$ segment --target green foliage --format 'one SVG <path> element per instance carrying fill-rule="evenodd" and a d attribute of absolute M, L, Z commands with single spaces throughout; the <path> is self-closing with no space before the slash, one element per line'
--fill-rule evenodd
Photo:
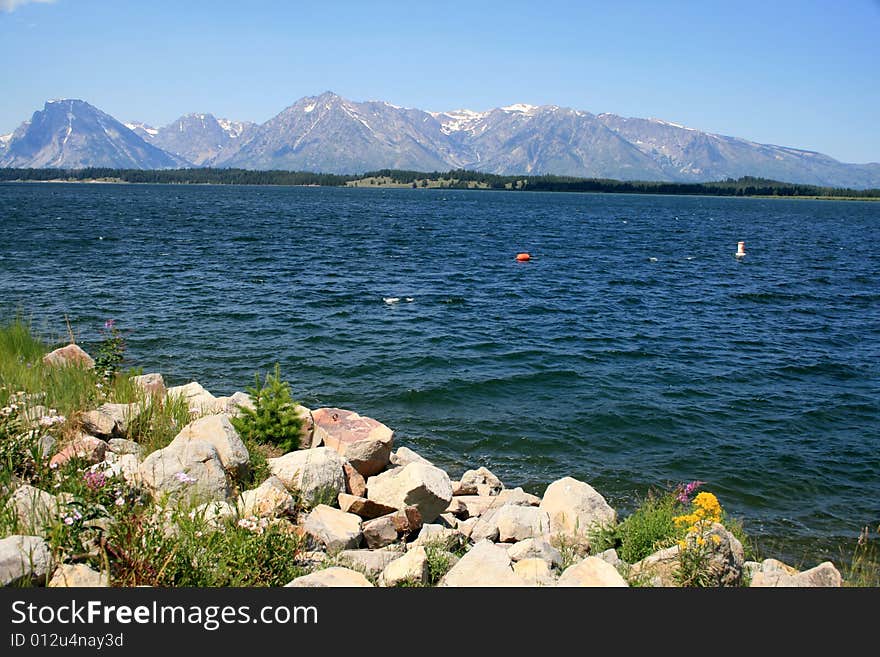
<path fill-rule="evenodd" d="M 616 549 L 620 558 L 626 562 L 632 564 L 663 548 L 668 547 L 684 536 L 685 530 L 672 520 L 683 510 L 674 494 L 650 492 L 639 507 L 627 518 L 615 526 L 598 527 L 590 532 L 591 550 L 596 553 L 612 548 Z"/>
<path fill-rule="evenodd" d="M 678 586 L 690 588 L 705 588 L 717 585 L 717 576 L 710 564 L 712 550 L 708 543 L 700 546 L 691 541 L 686 548 L 680 549 L 678 557 L 678 567 L 675 571 L 673 577 Z"/>
<path fill-rule="evenodd" d="M 435 544 L 429 544 L 425 546 L 428 563 L 429 573 L 428 586 L 435 586 L 439 581 L 452 567 L 452 560 L 449 553 L 444 546 Z"/>
<path fill-rule="evenodd" d="M 114 376 L 123 360 L 126 346 L 121 332 L 116 325 L 113 319 L 106 321 L 102 330 L 102 340 L 94 357 L 95 369 L 98 375 L 108 380 Z"/>
<path fill-rule="evenodd" d="M 845 566 L 842 574 L 845 586 L 854 587 L 880 587 L 880 526 L 876 527 L 873 537 L 870 529 L 866 525 L 861 532 L 853 554 L 849 561 Z"/>
<path fill-rule="evenodd" d="M 274 373 L 267 373 L 264 384 L 260 382 L 259 375 L 255 373 L 255 385 L 247 389 L 253 402 L 254 408 L 242 408 L 240 416 L 231 420 L 235 428 L 242 436 L 258 443 L 272 443 L 287 452 L 298 448 L 302 427 L 302 422 L 296 411 L 296 403 L 292 400 L 289 383 L 281 380 L 280 366 L 276 363 Z"/>
<path fill-rule="evenodd" d="M 138 404 L 142 411 L 131 420 L 128 429 L 128 438 L 142 444 L 146 453 L 166 447 L 180 431 L 191 419 L 190 409 L 185 398 L 181 397 L 170 396 L 163 398 L 158 397 L 148 400 L 147 395 L 139 389 L 132 401 Z"/>

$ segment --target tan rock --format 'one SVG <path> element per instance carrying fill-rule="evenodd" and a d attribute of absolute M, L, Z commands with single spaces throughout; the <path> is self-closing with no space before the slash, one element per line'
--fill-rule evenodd
<path fill-rule="evenodd" d="M 394 520 L 393 514 L 389 514 L 381 517 L 363 522 L 363 531 L 364 541 L 367 547 L 371 549 L 381 548 L 393 544 L 398 538 L 398 532 Z"/>
<path fill-rule="evenodd" d="M 429 579 L 429 567 L 427 554 L 424 547 L 415 547 L 399 558 L 389 563 L 382 573 L 379 580 L 380 586 L 393 587 L 406 583 L 418 585 L 426 584 Z"/>
<path fill-rule="evenodd" d="M 166 389 L 163 376 L 159 373 L 149 373 L 143 375 L 132 377 L 131 381 L 143 392 L 149 396 L 164 397 L 166 393 Z"/>
<path fill-rule="evenodd" d="M 499 532 L 498 542 L 511 543 L 537 537 L 549 537 L 549 517 L 547 513 L 535 507 L 512 505 L 505 505 L 499 509 L 496 519 Z"/>
<path fill-rule="evenodd" d="M 355 412 L 336 408 L 321 408 L 312 412 L 314 424 L 314 433 L 313 442 L 320 439 L 322 444 L 335 450 L 349 461 L 354 468 L 365 477 L 378 474 L 389 464 L 393 440 L 393 431 L 383 424 L 371 418 L 361 416 Z"/>
<path fill-rule="evenodd" d="M 0 539 L 0 587 L 23 584 L 45 584 L 48 577 L 54 567 L 54 561 L 50 547 L 42 537 L 25 535 L 12 535 Z"/>
<path fill-rule="evenodd" d="M 616 569 L 606 561 L 597 557 L 588 557 L 579 563 L 571 566 L 564 571 L 556 584 L 560 587 L 628 587 L 627 583 Z"/>
<path fill-rule="evenodd" d="M 347 461 L 345 461 L 343 466 L 345 481 L 345 492 L 351 495 L 362 497 L 367 497 L 366 479 Z"/>
<path fill-rule="evenodd" d="M 464 484 L 459 480 L 455 481 L 452 481 L 453 495 L 458 496 L 470 495 L 473 496 L 477 495 L 477 488 L 476 484 L 470 483 Z"/>
<path fill-rule="evenodd" d="M 407 536 L 419 531 L 423 525 L 423 520 L 417 507 L 411 506 L 407 506 L 391 515 L 391 519 L 397 532 L 402 535 Z"/>
<path fill-rule="evenodd" d="M 106 442 L 95 437 L 81 433 L 66 445 L 51 458 L 50 463 L 50 468 L 56 468 L 65 464 L 69 461 L 74 458 L 82 459 L 91 464 L 96 464 L 103 460 L 109 446 Z"/>
<path fill-rule="evenodd" d="M 643 586 L 666 587 L 672 587 L 677 586 L 676 577 L 679 567 L 679 545 L 660 550 L 632 565 L 628 574 L 629 582 Z"/>
<path fill-rule="evenodd" d="M 437 524 L 425 524 L 421 529 L 416 539 L 410 546 L 434 546 L 449 551 L 453 551 L 458 549 L 465 544 L 468 539 L 456 529 L 446 528 Z"/>
<path fill-rule="evenodd" d="M 20 529 L 36 536 L 45 536 L 47 527 L 56 522 L 62 516 L 62 506 L 58 499 L 50 493 L 23 483 L 16 488 L 6 502 L 6 508 L 15 514 Z"/>
<path fill-rule="evenodd" d="M 461 487 L 473 487 L 486 486 L 485 492 L 480 494 L 497 495 L 504 487 L 500 479 L 485 467 L 479 467 L 478 469 L 465 471 L 460 480 Z"/>
<path fill-rule="evenodd" d="M 85 564 L 62 564 L 56 568 L 48 584 L 49 588 L 60 587 L 109 587 L 109 578 L 106 573 L 102 573 L 95 570 Z"/>
<path fill-rule="evenodd" d="M 83 431 L 87 434 L 102 438 L 109 438 L 114 435 L 117 429 L 115 419 L 110 415 L 98 410 L 93 410 L 81 414 L 80 421 Z"/>
<path fill-rule="evenodd" d="M 592 526 L 612 524 L 616 521 L 616 513 L 599 493 L 588 484 L 569 477 L 565 477 L 549 485 L 538 508 L 548 513 L 550 521 L 550 529 L 553 534 L 560 533 L 573 536 L 586 534 Z"/>
<path fill-rule="evenodd" d="M 390 463 L 395 466 L 402 467 L 413 462 L 419 462 L 433 466 L 434 464 L 407 447 L 402 446 L 393 453 L 390 458 Z"/>
<path fill-rule="evenodd" d="M 48 365 L 58 367 L 69 366 L 73 365 L 90 369 L 94 369 L 94 361 L 82 348 L 75 344 L 70 344 L 53 351 L 47 354 L 43 357 L 43 362 Z"/>
<path fill-rule="evenodd" d="M 240 497 L 239 506 L 240 514 L 245 517 L 251 516 L 272 518 L 292 515 L 295 511 L 295 501 L 280 479 L 274 476 L 270 476 L 258 488 L 243 492 Z"/>
<path fill-rule="evenodd" d="M 341 587 L 345 588 L 358 587 L 374 587 L 363 574 L 351 569 L 340 567 L 330 567 L 295 579 L 284 586 L 288 587 L 311 588 L 320 588 Z"/>
<path fill-rule="evenodd" d="M 171 398 L 182 398 L 187 404 L 192 415 L 200 415 L 214 413 L 218 407 L 217 398 L 197 382 L 191 382 L 185 385 L 168 388 L 166 392 L 166 397 Z"/>
<path fill-rule="evenodd" d="M 523 579 L 528 586 L 538 586 L 542 587 L 555 586 L 556 582 L 551 570 L 550 564 L 542 559 L 538 558 L 528 558 L 517 561 L 513 565 L 513 569 L 516 574 Z"/>
<path fill-rule="evenodd" d="M 523 560 L 536 558 L 549 563 L 553 566 L 561 566 L 563 560 L 561 553 L 544 538 L 528 538 L 510 546 L 507 551 L 512 561 L 517 562 Z"/>
<path fill-rule="evenodd" d="M 246 447 L 227 416 L 223 415 L 212 415 L 195 420 L 184 427 L 172 441 L 171 445 L 181 444 L 193 440 L 200 440 L 211 444 L 216 450 L 223 466 L 234 478 L 241 479 L 246 475 L 250 468 L 250 457 Z"/>
<path fill-rule="evenodd" d="M 403 553 L 389 549 L 362 549 L 358 550 L 344 550 L 337 555 L 337 561 L 340 565 L 363 573 L 369 577 L 373 577 L 378 578 L 384 569 L 392 562 L 401 557 Z"/>
<path fill-rule="evenodd" d="M 394 513 L 396 509 L 362 497 L 353 496 L 346 493 L 340 493 L 338 497 L 338 501 L 340 509 L 346 512 L 355 514 L 365 519 L 372 519 L 389 514 Z"/>
<path fill-rule="evenodd" d="M 408 505 L 417 507 L 424 523 L 430 522 L 444 512 L 452 498 L 451 483 L 447 474 L 441 469 L 418 462 L 413 462 L 401 468 L 397 468 L 369 478 L 367 482 L 368 498 L 389 506 L 401 509 Z"/>
<path fill-rule="evenodd" d="M 208 501 L 225 500 L 230 496 L 232 490 L 219 456 L 213 445 L 205 441 L 195 439 L 170 445 L 147 456 L 138 469 L 139 480 L 156 496 L 167 494 L 176 500 L 191 504 Z"/>
<path fill-rule="evenodd" d="M 505 549 L 494 544 L 489 541 L 480 541 L 452 567 L 440 581 L 439 586 L 446 587 L 520 587 L 525 586 L 525 582 L 513 570 L 511 562 Z"/>
<path fill-rule="evenodd" d="M 308 533 L 322 542 L 330 552 L 358 548 L 362 538 L 361 519 L 357 516 L 326 505 L 322 504 L 315 507 L 309 514 L 303 526 Z"/>

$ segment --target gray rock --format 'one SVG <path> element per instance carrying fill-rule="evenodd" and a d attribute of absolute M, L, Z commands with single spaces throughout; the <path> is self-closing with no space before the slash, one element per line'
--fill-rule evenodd
<path fill-rule="evenodd" d="M 456 529 L 446 528 L 437 524 L 425 524 L 421 529 L 416 539 L 410 546 L 421 547 L 433 546 L 448 551 L 454 551 L 460 548 L 467 542 L 467 538 Z"/>
<path fill-rule="evenodd" d="M 631 566 L 628 575 L 629 582 L 643 586 L 666 587 L 672 587 L 677 586 L 676 575 L 679 568 L 679 546 L 675 545 L 658 551 L 652 554 Z"/>
<path fill-rule="evenodd" d="M 115 426 L 113 433 L 121 436 L 127 435 L 132 422 L 136 421 L 143 412 L 148 404 L 150 403 L 148 398 L 143 404 L 137 403 L 119 404 L 121 403 L 107 403 L 103 404 L 97 409 L 97 413 L 104 415 L 113 419 Z"/>
<path fill-rule="evenodd" d="M 525 586 L 524 580 L 514 573 L 511 562 L 505 549 L 488 541 L 480 541 L 465 555 L 441 578 L 439 586 L 448 587 L 520 587 Z"/>
<path fill-rule="evenodd" d="M 542 511 L 538 508 L 513 505 L 505 505 L 499 509 L 496 519 L 499 532 L 498 542 L 511 543 L 531 538 L 545 536 L 549 537 L 549 518 L 546 512 Z"/>
<path fill-rule="evenodd" d="M 563 559 L 561 553 L 544 538 L 528 538 L 510 546 L 507 551 L 511 560 L 515 562 L 526 559 L 537 558 L 547 562 L 556 567 L 561 566 Z"/>
<path fill-rule="evenodd" d="M 550 529 L 553 534 L 561 533 L 572 536 L 582 535 L 595 525 L 613 524 L 616 520 L 616 513 L 599 493 L 588 484 L 569 477 L 565 477 L 550 484 L 545 492 L 539 508 L 548 513 L 550 520 Z"/>
<path fill-rule="evenodd" d="M 596 557 L 587 557 L 582 561 L 566 569 L 560 577 L 557 583 L 557 587 L 627 587 L 628 585 L 616 568 L 604 560 Z"/>
<path fill-rule="evenodd" d="M 753 572 L 750 583 L 750 587 L 842 587 L 842 578 L 839 572 L 831 562 L 824 562 L 811 569 L 801 572 L 782 562 L 774 559 L 765 559 Z"/>
<path fill-rule="evenodd" d="M 594 556 L 605 561 L 614 567 L 619 570 L 626 565 L 619 557 L 616 550 L 612 548 L 604 551 Z"/>
<path fill-rule="evenodd" d="M 284 586 L 288 587 L 311 588 L 324 588 L 341 587 L 345 588 L 358 587 L 374 587 L 363 574 L 353 570 L 341 567 L 330 567 L 295 579 Z"/>
<path fill-rule="evenodd" d="M 332 449 L 325 447 L 294 451 L 277 458 L 267 459 L 270 472 L 279 478 L 288 490 L 299 496 L 303 504 L 310 507 L 320 504 L 334 504 L 339 494 L 345 490 L 345 481 L 343 469 L 344 459 Z"/>
<path fill-rule="evenodd" d="M 9 586 L 24 583 L 44 584 L 54 566 L 51 549 L 44 539 L 38 536 L 18 535 L 12 535 L 0 540 L 0 586 Z"/>
<path fill-rule="evenodd" d="M 36 536 L 46 536 L 47 528 L 59 520 L 62 512 L 62 506 L 56 498 L 49 493 L 26 484 L 22 484 L 16 488 L 6 503 L 6 508 L 12 510 L 17 517 L 19 529 Z"/>
<path fill-rule="evenodd" d="M 322 504 L 315 507 L 309 514 L 303 526 L 306 531 L 324 544 L 329 552 L 358 548 L 362 538 L 361 519 L 357 516 L 326 505 Z"/>
<path fill-rule="evenodd" d="M 48 588 L 63 587 L 87 587 L 91 588 L 104 587 L 109 587 L 109 578 L 106 573 L 102 573 L 95 570 L 85 564 L 62 564 L 56 568 L 48 584 Z"/>
<path fill-rule="evenodd" d="M 174 500 L 187 504 L 196 504 L 208 501 L 225 500 L 231 495 L 231 488 L 217 450 L 210 443 L 200 440 L 187 440 L 156 451 L 147 456 L 138 469 L 138 477 L 156 498 L 166 493 Z"/>
<path fill-rule="evenodd" d="M 444 512 L 452 498 L 452 487 L 448 475 L 441 469 L 418 462 L 413 462 L 401 468 L 397 468 L 369 478 L 367 482 L 368 499 L 400 509 L 410 505 L 417 507 L 424 523 L 430 522 Z"/>
<path fill-rule="evenodd" d="M 360 550 L 344 550 L 337 555 L 337 562 L 343 566 L 363 573 L 369 577 L 378 577 L 389 563 L 401 557 L 402 553 L 393 550 L 373 549 L 362 549 Z"/>
<path fill-rule="evenodd" d="M 198 419 L 185 426 L 171 442 L 170 446 L 181 445 L 189 441 L 198 440 L 209 443 L 215 448 L 223 466 L 234 478 L 241 479 L 246 475 L 250 467 L 250 457 L 248 451 L 236 430 L 231 423 L 228 417 L 224 415 L 213 415 Z"/>
<path fill-rule="evenodd" d="M 112 452 L 119 455 L 128 454 L 132 454 L 140 458 L 142 458 L 144 454 L 144 450 L 143 446 L 136 442 L 128 439 L 115 438 L 108 441 L 109 449 Z"/>
<path fill-rule="evenodd" d="M 504 489 L 497 494 L 497 505 L 539 506 L 541 502 L 541 498 L 531 494 L 524 492 L 522 488 L 518 487 L 513 489 Z"/>
<path fill-rule="evenodd" d="M 399 558 L 391 562 L 384 570 L 379 579 L 380 586 L 393 587 L 406 583 L 418 585 L 422 585 L 428 582 L 430 574 L 427 554 L 425 548 L 418 545 Z"/>

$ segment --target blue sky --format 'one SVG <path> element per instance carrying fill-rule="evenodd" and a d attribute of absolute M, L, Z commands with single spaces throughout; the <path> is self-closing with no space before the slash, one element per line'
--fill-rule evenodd
<path fill-rule="evenodd" d="M 562 105 L 594 112 L 660 118 L 705 130 L 764 142 L 817 150 L 847 162 L 880 162 L 880 0 L 689 2 L 517 2 L 275 2 L 68 0 L 0 0 L 0 133 L 10 132 L 50 98 L 80 97 L 123 121 L 137 120 L 161 126 L 188 112 L 208 111 L 225 118 L 265 121 L 299 98 L 331 90 L 354 100 L 378 99 L 428 110 L 466 108 L 480 110 L 519 102 Z"/>

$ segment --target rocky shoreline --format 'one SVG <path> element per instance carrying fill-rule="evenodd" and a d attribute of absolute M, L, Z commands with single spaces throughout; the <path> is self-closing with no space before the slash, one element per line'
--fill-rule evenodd
<path fill-rule="evenodd" d="M 141 403 L 107 403 L 79 415 L 76 435 L 54 446 L 51 436 L 41 440 L 42 453 L 53 470 L 84 462 L 84 477 L 124 483 L 147 494 L 159 519 L 180 508 L 216 529 L 231 521 L 256 533 L 274 525 L 300 537 L 306 547 L 293 557 L 309 572 L 285 584 L 292 587 L 363 587 L 382 586 L 503 587 L 540 586 L 581 587 L 676 586 L 683 557 L 698 551 L 711 586 L 792 587 L 842 586 L 842 576 L 830 561 L 801 572 L 777 560 L 746 561 L 742 543 L 713 514 L 698 517 L 685 540 L 657 551 L 635 563 L 625 563 L 613 548 L 593 553 L 589 532 L 618 522 L 617 513 L 590 484 L 568 477 L 550 483 L 541 498 L 505 484 L 485 467 L 472 468 L 454 477 L 407 447 L 394 445 L 394 431 L 380 422 L 345 409 L 296 407 L 301 423 L 300 448 L 265 460 L 269 475 L 245 489 L 253 459 L 232 421 L 254 402 L 245 392 L 217 398 L 196 382 L 166 389 L 161 373 L 132 378 L 143 394 Z M 31 531 L 0 538 L 0 583 L 58 586 L 109 586 L 109 573 L 80 558 L 60 562 L 48 543 L 49 528 L 63 516 L 67 499 L 19 481 L 10 492 L 5 510 Z M 150 405 L 183 399 L 192 417 L 167 446 L 148 453 L 130 437 L 130 428 Z M 46 355 L 45 363 L 90 365 L 91 357 L 73 344 Z M 28 413 L 33 426 L 47 426 L 50 409 L 33 406 Z"/>

